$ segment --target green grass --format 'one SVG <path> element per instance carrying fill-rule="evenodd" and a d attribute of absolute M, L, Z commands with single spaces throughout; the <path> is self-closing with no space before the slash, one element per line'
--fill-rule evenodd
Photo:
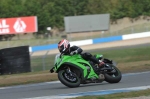
<path fill-rule="evenodd" d="M 135 97 L 146 96 L 150 97 L 150 89 L 146 89 L 148 90 L 137 91 L 129 92 L 119 93 L 107 95 L 97 96 L 86 96 L 82 97 L 72 98 L 73 99 L 117 99 L 128 98 Z"/>
<path fill-rule="evenodd" d="M 150 58 L 150 46 L 147 47 L 146 45 L 145 47 L 135 48 L 126 48 L 114 50 L 106 51 L 105 51 L 101 53 L 105 56 L 104 57 L 112 59 L 116 61 L 117 62 L 131 62 L 138 61 L 149 60 Z M 95 55 L 97 52 L 94 52 Z"/>

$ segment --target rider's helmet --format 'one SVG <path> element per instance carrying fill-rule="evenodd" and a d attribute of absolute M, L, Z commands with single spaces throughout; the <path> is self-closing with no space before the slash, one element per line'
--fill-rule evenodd
<path fill-rule="evenodd" d="M 65 39 L 61 40 L 58 44 L 58 48 L 60 52 L 61 53 L 65 53 L 69 50 L 70 46 L 70 44 L 68 40 Z"/>

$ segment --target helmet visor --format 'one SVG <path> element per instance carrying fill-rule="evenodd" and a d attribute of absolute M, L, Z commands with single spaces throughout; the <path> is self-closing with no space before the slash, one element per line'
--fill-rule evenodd
<path fill-rule="evenodd" d="M 59 46 L 61 47 L 58 47 L 59 50 L 62 54 L 63 48 L 63 46 Z"/>

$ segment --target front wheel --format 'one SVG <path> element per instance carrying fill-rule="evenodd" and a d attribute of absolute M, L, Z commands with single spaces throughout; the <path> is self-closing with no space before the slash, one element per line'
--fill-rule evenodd
<path fill-rule="evenodd" d="M 78 76 L 73 72 L 69 72 L 69 73 L 65 71 L 67 70 L 60 70 L 58 73 L 58 78 L 62 84 L 63 84 L 71 88 L 78 87 L 80 84 L 80 80 Z"/>
<path fill-rule="evenodd" d="M 111 65 L 111 66 L 113 69 L 108 73 L 103 74 L 105 75 L 105 81 L 111 83 L 116 83 L 120 82 L 120 81 L 122 77 L 122 75 L 119 69 L 115 66 Z"/>

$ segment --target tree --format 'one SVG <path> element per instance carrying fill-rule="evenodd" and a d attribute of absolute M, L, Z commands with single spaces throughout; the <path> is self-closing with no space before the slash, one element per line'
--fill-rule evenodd
<path fill-rule="evenodd" d="M 150 0 L 29 0 L 0 0 L 0 18 L 18 17 L 25 16 L 37 16 L 38 20 L 38 25 L 39 33 L 45 33 L 47 27 L 55 27 L 60 28 L 64 27 L 64 17 L 67 16 L 87 15 L 92 14 L 101 14 L 110 13 L 111 18 L 112 20 L 116 20 L 125 17 L 129 17 L 134 18 L 139 16 L 140 15 L 145 15 L 149 16 L 150 14 Z"/>

